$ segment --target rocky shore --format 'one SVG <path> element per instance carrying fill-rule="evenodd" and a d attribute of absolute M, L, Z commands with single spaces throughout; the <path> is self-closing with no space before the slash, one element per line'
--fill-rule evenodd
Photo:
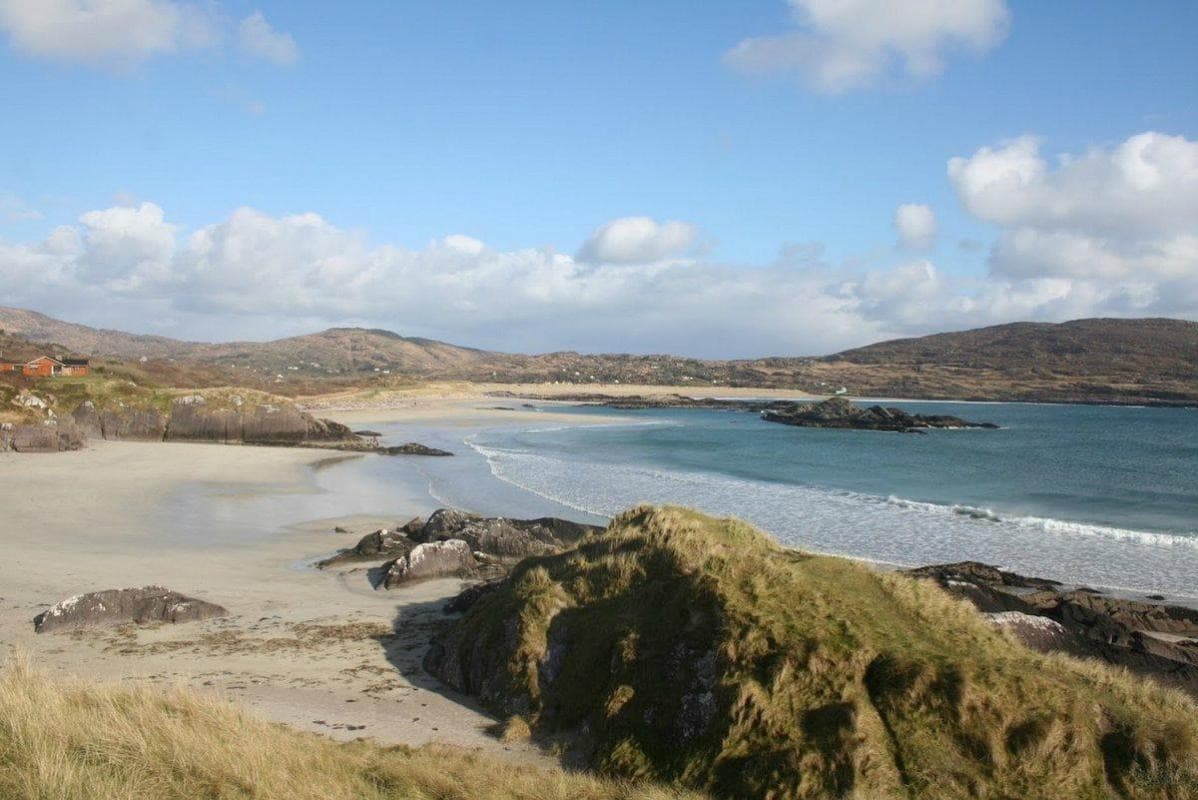
<path fill-rule="evenodd" d="M 906 571 L 912 577 L 930 579 L 955 596 L 966 599 L 995 624 L 1007 630 L 1027 646 L 1042 652 L 1061 652 L 1084 658 L 1093 658 L 1122 667 L 1185 691 L 1198 700 L 1198 610 L 1147 599 L 1129 599 L 1112 596 L 1086 587 L 1068 587 L 1055 581 L 1019 575 L 977 561 L 928 566 Z"/>
<path fill-rule="evenodd" d="M 450 452 L 413 442 L 395 446 L 381 446 L 374 432 L 355 432 L 347 425 L 302 411 L 287 401 L 263 402 L 261 398 L 226 392 L 210 397 L 198 393 L 174 397 L 165 401 L 130 403 L 116 401 L 99 404 L 89 398 L 70 408 L 55 407 L 55 401 L 30 393 L 21 396 L 26 410 L 41 417 L 33 422 L 0 424 L 0 452 L 56 452 L 81 449 L 89 439 L 112 441 L 191 442 L 319 448 L 386 455 L 453 456 Z"/>
<path fill-rule="evenodd" d="M 601 531 L 599 527 L 551 517 L 525 520 L 482 516 L 454 509 L 441 508 L 426 519 L 416 518 L 393 528 L 378 529 L 361 538 L 357 544 L 317 563 L 321 569 L 367 564 L 371 584 L 376 588 L 390 589 L 421 579 L 451 577 L 465 579 L 483 579 L 503 576 L 522 558 L 561 552 L 577 544 L 586 536 Z"/>

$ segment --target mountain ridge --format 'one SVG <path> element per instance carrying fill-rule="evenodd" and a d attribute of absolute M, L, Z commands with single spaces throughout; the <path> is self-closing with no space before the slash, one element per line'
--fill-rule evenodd
<path fill-rule="evenodd" d="M 1198 322 L 1163 318 L 1089 318 L 1057 323 L 1021 322 L 879 342 L 825 356 L 795 356 L 729 360 L 692 358 L 672 355 L 588 354 L 564 351 L 528 355 L 490 351 L 376 328 L 340 327 L 267 341 L 197 342 L 97 328 L 59 320 L 34 311 L 0 306 L 0 329 L 34 342 L 52 342 L 71 351 L 117 360 L 160 360 L 203 370 L 219 372 L 231 382 L 255 385 L 303 380 L 351 382 L 376 379 L 456 380 L 501 383 L 627 384 L 780 388 L 819 394 L 947 399 L 1198 405 Z"/>

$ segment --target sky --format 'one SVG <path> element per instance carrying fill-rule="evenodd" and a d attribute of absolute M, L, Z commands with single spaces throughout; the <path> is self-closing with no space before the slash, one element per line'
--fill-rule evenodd
<path fill-rule="evenodd" d="M 355 324 L 505 351 L 664 352 L 707 357 L 822 354 L 883 339 L 1023 320 L 1057 321 L 1092 316 L 1198 318 L 1198 4 L 1190 0 L 1017 2 L 1004 0 L 741 0 L 722 2 L 355 2 L 196 0 L 0 0 L 0 302 L 88 324 L 207 341 L 271 338 Z"/>

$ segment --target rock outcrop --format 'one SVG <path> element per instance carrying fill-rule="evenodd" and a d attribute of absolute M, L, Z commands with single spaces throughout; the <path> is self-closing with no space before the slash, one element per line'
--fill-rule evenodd
<path fill-rule="evenodd" d="M 969 421 L 950 415 L 926 415 L 912 414 L 896 408 L 886 408 L 879 405 L 859 408 L 843 397 L 834 397 L 817 403 L 789 403 L 773 404 L 761 412 L 762 420 L 800 427 L 873 430 L 899 432 L 917 432 L 930 428 L 998 428 L 994 423 Z"/>
<path fill-rule="evenodd" d="M 175 399 L 172 404 L 170 416 L 163 438 L 168 441 L 197 441 L 238 442 L 247 444 L 292 445 L 335 442 L 360 443 L 360 438 L 353 434 L 349 427 L 330 420 L 316 418 L 289 405 L 264 404 L 246 408 L 244 404 L 231 406 L 217 406 L 206 402 L 202 396 L 194 395 Z"/>
<path fill-rule="evenodd" d="M 343 564 L 399 557 L 408 554 L 417 545 L 406 532 L 399 530 L 391 530 L 383 528 L 366 535 L 352 548 L 346 549 L 331 557 L 318 562 L 317 567 L 322 569 Z"/>
<path fill-rule="evenodd" d="M 498 517 L 488 518 L 454 509 L 438 509 L 420 528 L 410 534 L 415 540 L 423 542 L 450 539 L 460 539 L 467 542 L 472 550 L 505 559 L 516 559 L 559 551 L 575 544 L 588 534 L 600 531 L 601 527 L 551 517 L 523 520 Z"/>
<path fill-rule="evenodd" d="M 373 583 L 378 587 L 391 588 L 418 578 L 446 576 L 469 577 L 488 579 L 504 576 L 514 563 L 525 557 L 559 552 L 576 544 L 589 534 L 599 531 L 599 527 L 557 518 L 543 518 L 524 520 L 489 518 L 455 509 L 442 508 L 431 514 L 427 520 L 416 518 L 393 529 L 379 529 L 361 538 L 357 544 L 317 563 L 321 569 L 386 559 L 390 560 L 371 571 Z"/>
<path fill-rule="evenodd" d="M 138 441 L 162 441 L 166 433 L 168 422 L 168 416 L 157 408 L 117 405 L 110 407 L 105 407 L 98 412 L 101 436 L 107 440 Z"/>
<path fill-rule="evenodd" d="M 1051 580 L 1027 577 L 973 561 L 923 567 L 906 571 L 913 577 L 932 579 L 951 594 L 967 599 L 978 609 L 1029 647 L 1043 652 L 1058 651 L 1081 657 L 1097 658 L 1182 689 L 1198 699 L 1198 609 L 1110 596 L 1084 588 L 1070 588 Z"/>
<path fill-rule="evenodd" d="M 459 539 L 430 542 L 417 545 L 405 555 L 383 564 L 381 583 L 383 587 L 389 589 L 421 579 L 444 577 L 468 578 L 477 575 L 478 564 L 468 543 Z"/>
<path fill-rule="evenodd" d="M 35 631 L 41 633 L 65 631 L 130 623 L 143 624 L 159 622 L 182 623 L 224 616 L 228 613 L 223 607 L 156 586 L 108 590 L 68 597 L 34 618 Z"/>
<path fill-rule="evenodd" d="M 37 423 L 5 423 L 0 426 L 0 452 L 11 451 L 22 453 L 45 453 L 78 450 L 84 447 L 84 436 L 77 426 L 67 417 L 62 419 L 47 419 Z"/>
<path fill-rule="evenodd" d="M 409 455 L 442 457 L 455 455 L 451 452 L 431 447 L 415 442 L 410 442 L 396 446 L 383 446 L 377 447 L 376 452 L 383 455 Z"/>

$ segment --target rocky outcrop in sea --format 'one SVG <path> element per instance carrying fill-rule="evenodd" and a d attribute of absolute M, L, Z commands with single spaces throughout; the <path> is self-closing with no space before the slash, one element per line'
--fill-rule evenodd
<path fill-rule="evenodd" d="M 842 397 L 834 397 L 820 402 L 773 404 L 760 412 L 765 421 L 801 427 L 869 430 L 899 432 L 919 432 L 931 428 L 976 428 L 997 429 L 997 424 L 986 422 L 973 422 L 949 415 L 928 415 L 912 414 L 897 408 L 888 408 L 878 405 L 863 408 L 855 406 L 848 400 Z"/>

